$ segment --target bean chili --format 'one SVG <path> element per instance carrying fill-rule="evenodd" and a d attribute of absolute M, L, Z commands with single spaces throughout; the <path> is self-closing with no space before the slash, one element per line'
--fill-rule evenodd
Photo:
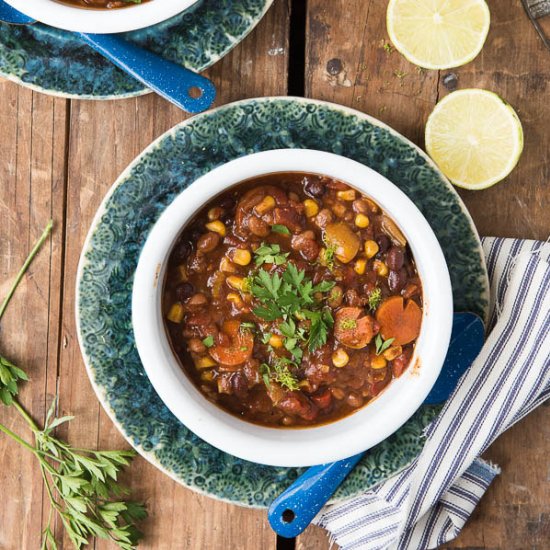
<path fill-rule="evenodd" d="M 150 1 L 151 0 L 58 0 L 59 2 L 82 8 L 95 9 L 114 9 L 130 7 L 132 6 Z"/>
<path fill-rule="evenodd" d="M 277 173 L 242 182 L 209 202 L 186 227 L 171 252 L 163 292 L 163 309 L 169 340 L 186 373 L 208 399 L 230 413 L 254 423 L 276 427 L 302 427 L 330 422 L 348 415 L 373 399 L 408 367 L 421 326 L 422 312 L 422 288 L 409 246 L 397 225 L 371 200 L 344 183 L 327 177 L 301 173 Z"/>

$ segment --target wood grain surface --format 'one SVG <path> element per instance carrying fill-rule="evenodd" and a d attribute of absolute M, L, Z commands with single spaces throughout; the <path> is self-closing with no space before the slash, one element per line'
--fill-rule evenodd
<path fill-rule="evenodd" d="M 0 341 L 2 353 L 28 369 L 33 382 L 25 385 L 21 400 L 39 421 L 56 392 L 60 395 L 60 411 L 77 417 L 60 433 L 74 444 L 122 449 L 127 445 L 101 408 L 87 378 L 76 339 L 74 315 L 75 272 L 82 245 L 96 209 L 113 181 L 132 159 L 154 139 L 187 116 L 155 95 L 113 102 L 73 101 L 45 96 L 6 82 L 0 82 L 0 291 L 2 296 L 50 216 L 57 223 L 51 241 L 37 258 L 2 322 Z M 419 71 L 396 52 L 388 52 L 384 0 L 278 0 L 255 31 L 207 73 L 218 87 L 218 105 L 246 97 L 287 94 L 290 79 L 303 70 L 304 89 L 290 82 L 290 89 L 311 97 L 337 102 L 368 113 L 389 124 L 422 147 L 424 124 L 436 101 L 448 92 L 449 81 L 460 88 L 484 87 L 498 92 L 517 109 L 525 130 L 525 151 L 517 169 L 507 181 L 489 190 L 474 193 L 460 192 L 482 234 L 543 239 L 550 235 L 550 56 L 525 17 L 519 0 L 489 0 L 493 23 L 484 51 L 473 63 L 451 72 Z M 447 549 L 549 550 L 550 546 L 550 407 L 543 406 L 500 438 L 486 455 L 504 468 L 462 533 Z M 277 543 L 263 512 L 239 508 L 200 496 L 170 480 L 139 457 L 126 477 L 136 498 L 146 501 L 151 515 L 143 526 L 147 538 L 139 548 L 159 550 L 271 550 L 294 547 L 293 541 Z M 30 455 L 0 436 L 0 485 L 4 497 L 0 510 L 0 550 L 39 549 L 42 528 L 48 509 L 39 473 Z M 311 527 L 295 544 L 299 550 L 329 550 L 325 531 Z M 9 409 L 1 407 L 0 422 L 24 433 L 24 427 Z M 62 548 L 72 548 L 60 529 L 56 529 Z M 293 14 L 305 11 L 305 22 L 291 20 Z M 102 542 L 95 543 L 97 549 L 114 548 Z"/>

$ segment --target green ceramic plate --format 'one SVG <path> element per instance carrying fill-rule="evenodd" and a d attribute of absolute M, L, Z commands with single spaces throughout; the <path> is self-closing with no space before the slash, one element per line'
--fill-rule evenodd
<path fill-rule="evenodd" d="M 225 162 L 258 151 L 283 148 L 307 148 L 333 152 L 359 161 L 384 175 L 402 189 L 424 213 L 441 243 L 451 272 L 456 308 L 487 316 L 488 279 L 478 237 L 469 215 L 455 191 L 422 151 L 385 125 L 359 112 L 323 102 L 290 98 L 265 98 L 238 102 L 195 117 L 173 128 L 145 150 L 118 179 L 98 211 L 83 250 L 78 276 L 77 320 L 81 347 L 91 380 L 103 405 L 121 432 L 142 455 L 163 471 L 186 486 L 216 498 L 247 506 L 264 507 L 301 473 L 301 469 L 268 467 L 244 461 L 221 452 L 198 438 L 180 423 L 157 396 L 146 376 L 135 347 L 131 318 L 131 298 L 133 277 L 141 250 L 150 230 L 168 204 L 198 177 Z M 424 406 L 402 429 L 372 450 L 337 491 L 335 499 L 349 498 L 401 470 L 417 456 L 422 447 L 422 432 L 438 411 Z"/>
<path fill-rule="evenodd" d="M 71 98 L 92 99 L 112 99 L 136 96 L 148 93 L 148 89 L 93 51 L 71 33 L 40 24 L 22 26 L 0 23 L 0 76 L 36 90 L 53 95 Z M 199 0 L 199 2 L 184 12 L 160 24 L 126 34 L 127 39 L 186 67 L 199 72 L 214 64 L 245 38 L 261 19 L 274 0 Z"/>

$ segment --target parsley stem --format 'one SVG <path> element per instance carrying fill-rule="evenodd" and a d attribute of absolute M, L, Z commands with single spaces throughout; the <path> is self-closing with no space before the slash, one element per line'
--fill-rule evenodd
<path fill-rule="evenodd" d="M 30 451 L 37 456 L 37 450 L 31 444 L 24 440 L 4 425 L 0 423 L 0 431 L 3 432 L 15 441 Z"/>
<path fill-rule="evenodd" d="M 18 401 L 17 399 L 14 399 L 13 404 L 14 407 L 19 413 L 27 423 L 33 432 L 35 433 L 40 431 L 38 427 L 30 415 Z"/>
<path fill-rule="evenodd" d="M 0 307 L 0 319 L 2 318 L 8 305 L 20 282 L 38 252 L 48 237 L 53 227 L 53 220 L 50 220 L 48 223 L 41 236 L 31 251 L 25 262 L 17 275 L 15 280 Z"/>

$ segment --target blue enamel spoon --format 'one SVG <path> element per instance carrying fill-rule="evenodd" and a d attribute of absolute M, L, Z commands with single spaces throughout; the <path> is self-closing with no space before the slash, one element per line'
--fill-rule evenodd
<path fill-rule="evenodd" d="M 201 112 L 209 108 L 215 100 L 216 92 L 214 85 L 210 80 L 182 66 L 167 60 L 149 51 L 139 47 L 125 40 L 121 36 L 114 34 L 98 34 L 74 33 L 93 49 L 140 82 L 180 108 L 190 113 L 196 113 Z M 26 25 L 35 23 L 35 20 L 21 13 L 2 0 L 0 0 L 0 21 L 12 24 Z"/>
<path fill-rule="evenodd" d="M 272 503 L 268 512 L 268 519 L 273 530 L 279 535 L 286 538 L 296 537 L 304 531 L 336 490 L 365 454 L 361 453 L 354 456 L 337 462 L 311 467 L 277 498 Z M 479 353 L 484 343 L 484 325 L 479 317 L 470 313 L 456 313 L 453 320 L 453 328 L 448 353 L 439 378 L 424 403 L 428 405 L 442 404 L 455 389 L 461 376 L 470 366 Z"/>

